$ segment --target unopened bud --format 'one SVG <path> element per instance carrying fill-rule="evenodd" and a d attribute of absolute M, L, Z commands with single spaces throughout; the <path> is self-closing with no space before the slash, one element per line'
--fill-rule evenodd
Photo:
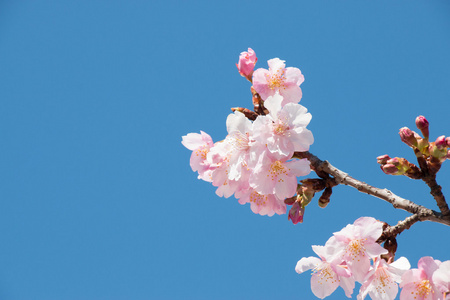
<path fill-rule="evenodd" d="M 414 132 L 407 127 L 404 127 L 400 129 L 399 134 L 402 141 L 406 144 L 411 147 L 416 147 L 418 146 L 418 142 L 414 134 Z"/>
<path fill-rule="evenodd" d="M 435 142 L 436 147 L 440 150 L 441 150 L 447 147 L 447 143 L 446 139 L 444 135 L 443 135 L 439 137 L 438 137 Z"/>
<path fill-rule="evenodd" d="M 447 137 L 446 139 L 447 147 L 450 147 L 450 137 Z"/>
<path fill-rule="evenodd" d="M 330 198 L 332 193 L 332 189 L 330 187 L 326 187 L 324 191 L 320 197 L 318 201 L 319 207 L 324 208 L 330 203 Z"/>
<path fill-rule="evenodd" d="M 239 57 L 239 61 L 236 65 L 240 74 L 251 82 L 252 80 L 252 76 L 255 64 L 256 64 L 257 58 L 255 52 L 250 48 L 248 48 L 248 52 L 242 52 Z"/>
<path fill-rule="evenodd" d="M 439 160 L 441 163 L 446 160 L 447 155 L 447 151 L 446 147 L 444 147 L 443 148 L 441 140 L 439 141 L 440 143 L 438 146 L 438 140 L 435 141 L 437 142 L 434 142 L 430 143 L 429 150 L 431 156 Z"/>
<path fill-rule="evenodd" d="M 385 174 L 392 175 L 397 175 L 398 171 L 397 167 L 395 165 L 391 164 L 384 164 L 386 165 L 382 165 L 381 168 Z"/>
<path fill-rule="evenodd" d="M 294 223 L 292 224 L 302 223 L 303 221 L 304 212 L 304 208 L 302 207 L 298 201 L 296 201 L 293 205 L 288 214 L 288 220 L 290 220 Z"/>
<path fill-rule="evenodd" d="M 395 166 L 399 166 L 400 164 L 400 160 L 396 157 L 390 159 L 385 163 L 387 164 L 391 164 Z"/>
<path fill-rule="evenodd" d="M 380 164 L 386 164 L 386 162 L 390 159 L 389 155 L 385 154 L 387 155 L 378 156 L 377 159 L 377 163 Z"/>
<path fill-rule="evenodd" d="M 428 139 L 429 135 L 429 123 L 425 117 L 423 116 L 418 116 L 415 121 L 417 127 L 422 133 L 424 138 L 427 139 Z"/>
<path fill-rule="evenodd" d="M 315 191 L 311 188 L 303 186 L 302 187 L 302 191 L 300 195 L 297 197 L 301 197 L 301 201 L 302 207 L 306 207 L 311 201 L 315 194 Z"/>
<path fill-rule="evenodd" d="M 394 261 L 396 250 L 397 252 L 397 243 L 395 238 L 393 237 L 391 237 L 386 240 L 383 246 L 387 251 L 388 249 L 388 253 L 386 254 L 381 255 L 381 259 L 382 258 L 387 261 L 386 262 L 390 263 Z"/>

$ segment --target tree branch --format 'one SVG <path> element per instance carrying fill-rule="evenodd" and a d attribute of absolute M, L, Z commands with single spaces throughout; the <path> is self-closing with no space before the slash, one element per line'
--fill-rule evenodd
<path fill-rule="evenodd" d="M 336 168 L 327 161 L 323 161 L 309 152 L 294 152 L 294 158 L 306 158 L 310 161 L 312 169 L 316 172 L 324 172 L 334 177 L 337 184 L 344 184 L 355 188 L 359 191 L 381 199 L 392 204 L 393 208 L 401 209 L 417 216 L 412 219 L 419 219 L 413 223 L 420 221 L 430 221 L 450 226 L 450 215 L 445 215 L 417 204 L 409 200 L 400 197 L 388 190 L 374 187 L 366 183 L 353 178 L 346 173 Z"/>

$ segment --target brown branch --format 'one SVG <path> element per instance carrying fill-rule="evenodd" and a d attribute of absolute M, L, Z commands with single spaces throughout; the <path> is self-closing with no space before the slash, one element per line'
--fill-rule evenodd
<path fill-rule="evenodd" d="M 388 190 L 374 187 L 364 182 L 357 180 L 333 166 L 327 161 L 323 161 L 309 152 L 295 152 L 293 157 L 300 158 L 306 158 L 311 162 L 311 167 L 317 174 L 317 171 L 321 172 L 325 172 L 334 177 L 337 184 L 344 184 L 355 188 L 359 191 L 381 199 L 392 204 L 393 208 L 402 209 L 414 215 L 417 215 L 418 221 L 430 221 L 450 226 L 450 215 L 445 215 L 417 204 L 409 200 L 400 197 Z"/>
<path fill-rule="evenodd" d="M 394 238 L 399 234 L 405 230 L 409 229 L 411 226 L 417 222 L 421 221 L 419 216 L 418 214 L 414 214 L 410 216 L 409 216 L 403 220 L 398 222 L 396 226 L 391 226 L 387 225 L 379 239 L 378 238 L 377 242 L 382 242 L 390 238 Z"/>
<path fill-rule="evenodd" d="M 431 175 L 423 178 L 422 178 L 424 182 L 428 185 L 430 189 L 430 193 L 434 198 L 443 216 L 450 216 L 450 210 L 445 198 L 445 196 L 443 195 L 441 186 L 437 184 L 436 177 L 435 175 Z"/>

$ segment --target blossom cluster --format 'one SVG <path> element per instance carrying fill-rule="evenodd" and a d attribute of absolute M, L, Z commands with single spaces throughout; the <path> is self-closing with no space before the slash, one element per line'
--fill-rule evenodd
<path fill-rule="evenodd" d="M 314 140 L 311 132 L 306 128 L 311 119 L 311 115 L 304 106 L 299 104 L 302 96 L 300 84 L 305 80 L 299 69 L 290 67 L 286 68 L 283 60 L 275 58 L 268 61 L 269 70 L 261 68 L 254 71 L 254 67 L 257 59 L 253 50 L 249 48 L 249 52 L 242 52 L 237 66 L 239 73 L 253 83 L 253 88 L 259 95 L 266 114 L 258 114 L 253 120 L 240 111 L 236 110 L 227 117 L 226 124 L 228 134 L 223 141 L 214 142 L 208 134 L 202 131 L 198 133 L 190 133 L 182 137 L 182 144 L 192 152 L 190 162 L 192 170 L 198 173 L 198 178 L 210 182 L 217 188 L 216 194 L 227 198 L 233 195 L 238 199 L 240 204 L 250 203 L 251 210 L 255 213 L 269 216 L 286 213 L 285 199 L 292 197 L 297 193 L 297 177 L 308 175 L 310 171 L 310 162 L 306 159 L 300 159 L 292 158 L 295 152 L 307 151 Z"/>
<path fill-rule="evenodd" d="M 381 256 L 389 252 L 378 244 L 377 240 L 382 233 L 383 224 L 372 217 L 361 217 L 332 236 L 324 246 L 312 246 L 313 251 L 320 257 L 305 257 L 299 260 L 295 269 L 299 274 L 312 269 L 311 285 L 312 291 L 316 297 L 322 299 L 332 294 L 338 287 L 342 287 L 347 297 L 351 298 L 356 282 L 362 283 L 357 299 L 362 300 L 368 295 L 374 300 L 393 300 L 397 296 L 399 287 L 403 289 L 400 294 L 400 300 L 416 299 L 421 300 L 445 300 L 446 294 L 450 292 L 450 261 L 441 262 L 430 257 L 424 257 L 419 260 L 418 269 L 410 269 L 410 263 L 406 258 L 402 257 L 394 261 L 389 260 L 387 263 Z"/>

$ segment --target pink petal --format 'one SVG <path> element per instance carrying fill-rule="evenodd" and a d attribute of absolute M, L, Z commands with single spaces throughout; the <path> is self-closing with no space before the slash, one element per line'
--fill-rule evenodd
<path fill-rule="evenodd" d="M 270 70 L 273 71 L 277 71 L 279 69 L 284 69 L 285 67 L 285 61 L 278 58 L 274 58 L 269 60 L 268 61 L 268 65 Z"/>
<path fill-rule="evenodd" d="M 339 285 L 339 280 L 336 274 L 332 271 L 330 272 L 331 268 L 329 269 L 325 268 L 313 274 L 311 278 L 311 288 L 314 295 L 319 298 L 322 299 L 332 294 L 336 290 Z"/>
<path fill-rule="evenodd" d="M 291 83 L 297 86 L 301 85 L 304 81 L 304 76 L 301 72 L 300 69 L 292 67 L 289 67 L 285 69 L 285 77 L 287 82 L 290 83 Z"/>
<path fill-rule="evenodd" d="M 446 292 L 450 292 L 450 261 L 445 261 L 440 264 L 439 269 L 434 272 L 432 276 L 432 279 L 438 290 L 443 293 Z"/>
<path fill-rule="evenodd" d="M 283 100 L 282 105 L 286 105 L 289 103 L 299 103 L 302 97 L 302 91 L 300 87 L 296 85 L 291 85 L 289 86 L 288 86 L 284 89 L 282 89 L 278 92 L 283 96 Z"/>
<path fill-rule="evenodd" d="M 340 277 L 340 285 L 343 289 L 345 293 L 345 295 L 349 298 L 351 298 L 353 291 L 355 287 L 355 280 L 351 277 L 345 278 L 347 277 Z"/>
<path fill-rule="evenodd" d="M 418 264 L 418 268 L 424 270 L 427 276 L 427 278 L 431 279 L 432 275 L 439 267 L 440 262 L 436 260 L 429 256 L 425 257 L 423 257 L 419 260 Z"/>
<path fill-rule="evenodd" d="M 308 270 L 313 269 L 319 264 L 323 263 L 321 262 L 323 261 L 316 257 L 304 257 L 298 261 L 296 265 L 295 270 L 298 274 L 300 274 Z"/>

